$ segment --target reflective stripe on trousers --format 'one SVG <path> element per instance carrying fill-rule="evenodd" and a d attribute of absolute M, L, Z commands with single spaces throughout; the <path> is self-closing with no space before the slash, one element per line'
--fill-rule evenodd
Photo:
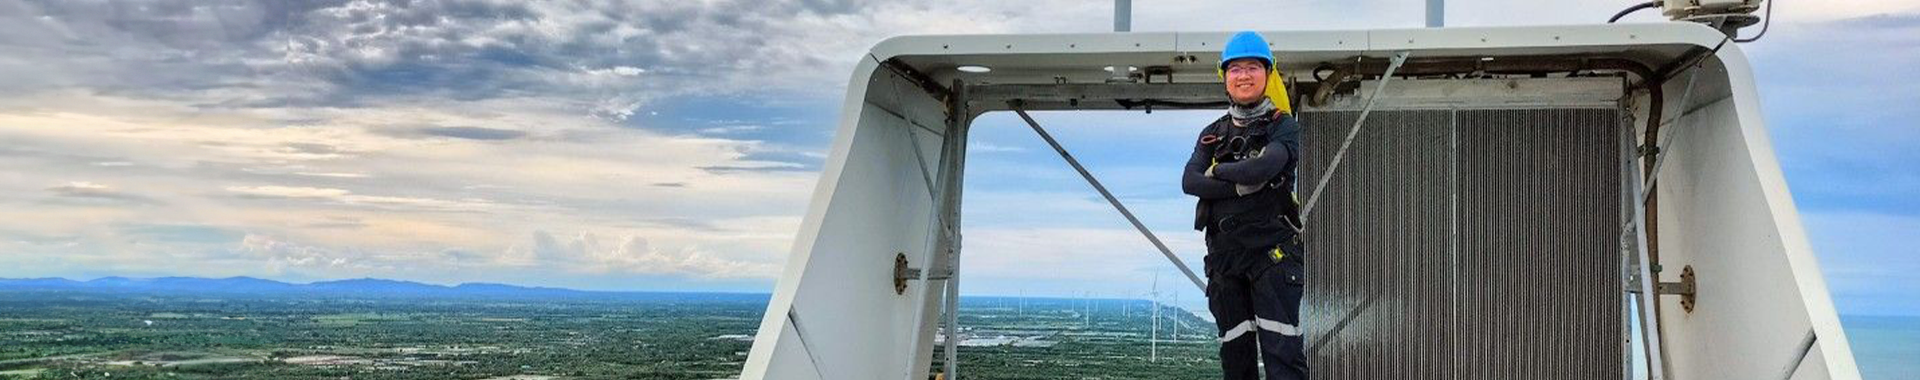
<path fill-rule="evenodd" d="M 1262 318 L 1256 317 L 1252 320 L 1244 321 L 1234 327 L 1223 333 L 1219 340 L 1221 342 L 1228 342 L 1240 338 L 1253 330 L 1256 326 L 1261 329 L 1287 336 L 1300 336 L 1301 332 L 1297 326 L 1277 321 L 1269 320 Z"/>

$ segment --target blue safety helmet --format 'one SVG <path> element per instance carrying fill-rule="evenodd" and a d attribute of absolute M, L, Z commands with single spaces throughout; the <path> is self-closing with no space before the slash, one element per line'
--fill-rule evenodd
<path fill-rule="evenodd" d="M 1219 69 L 1224 70 L 1230 61 L 1243 58 L 1256 58 L 1261 60 L 1271 71 L 1274 67 L 1271 49 L 1266 41 L 1258 33 L 1251 31 L 1242 31 L 1232 35 L 1223 49 L 1221 59 L 1219 63 Z"/>
<path fill-rule="evenodd" d="M 1226 79 L 1226 68 L 1228 63 L 1236 59 L 1253 58 L 1260 59 L 1267 69 L 1265 95 L 1274 102 L 1278 110 L 1283 113 L 1292 114 L 1290 97 L 1286 88 L 1284 78 L 1275 66 L 1275 61 L 1271 49 L 1265 40 L 1258 33 L 1251 31 L 1242 31 L 1232 35 L 1222 51 L 1221 59 L 1217 68 L 1217 73 L 1222 80 Z"/>

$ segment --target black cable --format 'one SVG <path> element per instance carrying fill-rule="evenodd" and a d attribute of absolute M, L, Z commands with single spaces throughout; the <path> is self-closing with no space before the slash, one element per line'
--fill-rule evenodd
<path fill-rule="evenodd" d="M 1733 36 L 1729 35 L 1725 37 L 1711 49 L 1699 55 L 1683 66 L 1675 67 L 1670 74 L 1664 76 L 1670 79 L 1678 76 L 1678 74 L 1687 70 L 1692 69 L 1697 67 L 1708 58 L 1716 56 L 1718 52 L 1724 48 L 1729 41 L 1733 41 Z"/>
<path fill-rule="evenodd" d="M 1322 66 L 1317 67 L 1311 71 L 1311 76 L 1315 78 L 1317 82 L 1323 82 L 1327 80 L 1327 78 L 1320 75 L 1322 71 L 1331 71 L 1335 68 L 1323 64 Z"/>
<path fill-rule="evenodd" d="M 1770 27 L 1772 17 L 1771 12 L 1773 5 L 1773 3 L 1778 0 L 1764 0 L 1767 2 L 1765 14 L 1765 18 L 1762 29 L 1759 33 L 1752 37 L 1744 39 L 1735 39 L 1732 41 L 1739 43 L 1746 43 L 1756 41 L 1765 35 Z"/>
<path fill-rule="evenodd" d="M 1632 6 L 1621 11 L 1608 20 L 1608 23 L 1615 23 L 1620 19 L 1632 13 L 1642 10 L 1661 7 L 1663 2 L 1659 0 L 1654 0 Z"/>

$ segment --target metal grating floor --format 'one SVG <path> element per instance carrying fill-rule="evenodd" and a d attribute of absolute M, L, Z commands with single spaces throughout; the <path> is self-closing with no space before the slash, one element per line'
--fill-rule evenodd
<path fill-rule="evenodd" d="M 1319 379 L 1622 379 L 1625 375 L 1624 315 L 1618 235 L 1621 220 L 1617 155 L 1621 110 L 1608 108 L 1554 108 L 1544 109 L 1374 110 L 1310 218 L 1307 238 L 1309 283 L 1303 309 L 1312 372 Z M 1301 192 L 1311 191 L 1359 113 L 1350 111 L 1303 111 L 1307 155 L 1301 168 Z"/>

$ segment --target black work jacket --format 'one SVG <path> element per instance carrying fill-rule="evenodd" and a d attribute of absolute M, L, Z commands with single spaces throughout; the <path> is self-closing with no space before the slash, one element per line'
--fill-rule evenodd
<path fill-rule="evenodd" d="M 1269 118 L 1255 119 L 1245 126 L 1235 126 L 1230 116 L 1224 116 L 1209 125 L 1202 131 L 1182 176 L 1183 192 L 1198 197 L 1194 229 L 1208 232 L 1209 236 L 1228 235 L 1246 248 L 1269 246 L 1293 235 L 1287 223 L 1298 225 L 1298 204 L 1294 193 L 1300 149 L 1301 126 L 1293 115 L 1283 113 Z M 1238 185 L 1262 185 L 1261 191 L 1239 196 L 1234 186 Z"/>

